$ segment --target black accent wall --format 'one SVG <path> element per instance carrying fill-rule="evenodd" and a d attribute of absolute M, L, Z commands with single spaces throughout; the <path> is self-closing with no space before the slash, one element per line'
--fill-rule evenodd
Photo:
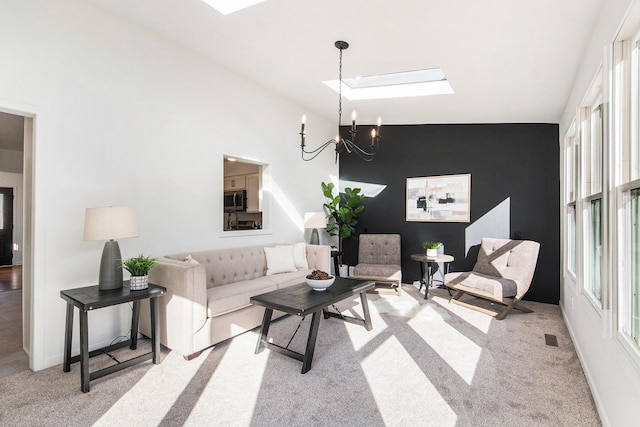
<path fill-rule="evenodd" d="M 353 154 L 341 154 L 340 159 L 340 179 L 388 185 L 377 197 L 365 199 L 365 208 L 359 218 L 358 233 L 399 233 L 402 237 L 402 270 L 404 283 L 411 283 L 420 277 L 419 263 L 410 260 L 411 253 L 422 253 L 421 243 L 426 240 L 441 241 L 445 244 L 445 252 L 454 256 L 452 271 L 471 270 L 476 260 L 477 246 L 465 253 L 465 229 L 506 199 L 510 197 L 510 238 L 536 240 L 542 245 L 532 285 L 525 299 L 541 302 L 559 304 L 560 255 L 559 206 L 559 129 L 557 124 L 440 124 L 436 125 L 383 125 L 381 146 L 373 162 L 365 162 Z M 471 223 L 406 222 L 405 218 L 406 178 L 471 173 Z M 357 262 L 357 241 L 344 240 L 344 263 L 354 266 Z M 358 133 L 363 145 L 370 130 L 368 126 L 359 126 Z M 343 128 L 346 137 L 348 128 Z"/>

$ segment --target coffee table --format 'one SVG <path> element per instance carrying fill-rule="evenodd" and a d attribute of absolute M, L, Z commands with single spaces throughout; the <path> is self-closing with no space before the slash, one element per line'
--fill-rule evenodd
<path fill-rule="evenodd" d="M 252 297 L 250 300 L 253 304 L 265 307 L 265 311 L 255 352 L 256 355 L 266 348 L 303 362 L 301 374 L 308 372 L 311 368 L 320 319 L 320 314 L 323 313 L 325 319 L 333 317 L 364 326 L 368 330 L 372 330 L 372 325 L 367 300 L 366 291 L 375 288 L 375 281 L 359 280 L 336 277 L 335 283 L 324 291 L 315 291 L 305 283 L 303 283 Z M 312 319 L 304 355 L 282 346 L 266 341 L 274 309 L 297 316 L 306 316 L 312 313 Z M 364 319 L 344 315 L 337 313 L 330 312 L 325 308 L 356 294 L 360 294 L 361 302 L 363 309 Z"/>

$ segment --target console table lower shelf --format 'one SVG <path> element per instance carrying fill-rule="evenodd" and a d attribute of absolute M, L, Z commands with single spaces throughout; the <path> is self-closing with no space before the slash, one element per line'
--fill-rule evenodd
<path fill-rule="evenodd" d="M 255 296 L 250 299 L 253 304 L 265 307 L 265 311 L 255 352 L 256 355 L 266 348 L 302 362 L 302 374 L 308 372 L 311 368 L 321 313 L 325 319 L 333 317 L 364 326 L 368 330 L 372 330 L 372 326 L 366 293 L 375 287 L 375 282 L 366 280 L 359 280 L 336 277 L 335 283 L 324 291 L 315 291 L 305 283 L 300 284 Z M 304 355 L 284 347 L 268 341 L 267 337 L 274 309 L 298 316 L 306 316 L 312 313 L 312 319 Z M 364 319 L 339 314 L 327 311 L 327 307 L 356 294 L 360 295 Z"/>
<path fill-rule="evenodd" d="M 67 302 L 65 337 L 65 348 L 63 366 L 63 372 L 70 372 L 71 364 L 80 361 L 81 369 L 81 390 L 85 393 L 90 391 L 90 381 L 121 370 L 142 362 L 152 359 L 154 364 L 160 364 L 160 351 L 158 305 L 157 298 L 166 294 L 166 288 L 151 284 L 144 290 L 130 290 L 129 281 L 125 281 L 123 288 L 105 291 L 99 290 L 97 286 L 69 289 L 60 291 L 60 297 Z M 133 309 L 131 325 L 131 338 L 122 342 L 91 351 L 88 350 L 88 311 L 129 302 L 133 302 Z M 89 358 L 128 346 L 132 350 L 137 349 L 137 338 L 140 309 L 140 300 L 150 299 L 150 313 L 152 329 L 151 341 L 152 345 L 152 351 L 117 364 L 89 373 Z M 71 349 L 74 315 L 74 307 L 79 308 L 80 322 L 80 354 L 72 357 Z"/>

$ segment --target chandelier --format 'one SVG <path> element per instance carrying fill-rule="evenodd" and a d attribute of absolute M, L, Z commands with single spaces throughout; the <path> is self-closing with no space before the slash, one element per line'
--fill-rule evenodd
<path fill-rule="evenodd" d="M 377 118 L 377 126 L 371 130 L 371 139 L 369 147 L 363 148 L 356 144 L 355 140 L 357 131 L 356 118 L 356 112 L 353 110 L 352 117 L 351 128 L 348 132 L 352 135 L 350 139 L 345 139 L 340 137 L 340 129 L 342 113 L 342 61 L 343 51 L 349 47 L 348 43 L 344 41 L 336 41 L 335 46 L 340 50 L 339 59 L 339 93 L 338 116 L 338 133 L 336 137 L 326 142 L 317 148 L 310 151 L 305 148 L 305 128 L 306 116 L 303 115 L 301 126 L 301 149 L 302 159 L 306 161 L 312 160 L 320 154 L 325 149 L 333 144 L 335 148 L 336 163 L 340 154 L 345 152 L 349 154 L 355 153 L 361 158 L 366 161 L 372 161 L 378 150 L 380 139 L 380 135 L 381 117 Z"/>

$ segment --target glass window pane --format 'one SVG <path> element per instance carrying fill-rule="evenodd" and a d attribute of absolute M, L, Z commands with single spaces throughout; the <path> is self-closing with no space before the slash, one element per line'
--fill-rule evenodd
<path fill-rule="evenodd" d="M 602 225 L 601 221 L 602 209 L 601 199 L 596 199 L 591 201 L 590 208 L 590 263 L 589 281 L 588 282 L 589 290 L 597 300 L 601 301 L 601 265 L 602 243 Z"/>
<path fill-rule="evenodd" d="M 590 184 L 591 182 L 590 194 L 595 194 L 601 191 L 602 187 L 602 117 L 602 106 L 600 105 L 592 110 L 590 121 L 591 126 L 590 137 L 591 135 L 590 152 Z"/>
<path fill-rule="evenodd" d="M 640 189 L 635 189 L 630 192 L 630 229 L 631 233 L 630 248 L 630 271 L 631 275 L 630 279 L 631 309 L 631 335 L 636 342 L 640 344 L 640 228 L 639 224 L 640 218 Z"/>
<path fill-rule="evenodd" d="M 576 231 L 576 205 L 572 204 L 568 206 L 567 224 L 568 230 L 568 241 L 567 262 L 567 266 L 568 270 L 574 274 L 576 273 L 576 246 L 577 242 L 576 240 L 577 236 Z"/>

